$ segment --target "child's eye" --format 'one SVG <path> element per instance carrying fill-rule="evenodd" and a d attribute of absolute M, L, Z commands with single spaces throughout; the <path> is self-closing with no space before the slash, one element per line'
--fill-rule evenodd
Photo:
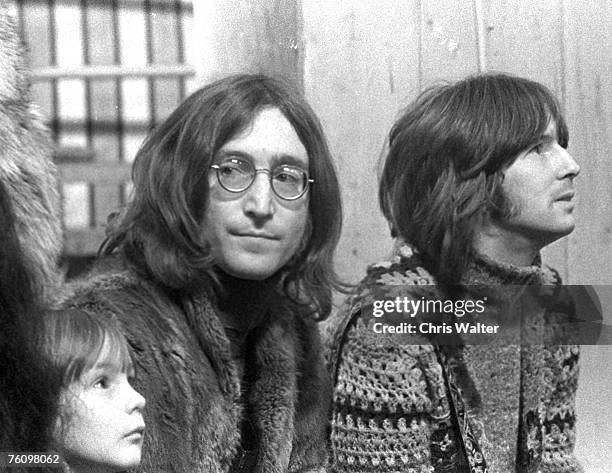
<path fill-rule="evenodd" d="M 545 149 L 545 144 L 543 143 L 538 143 L 538 144 L 531 148 L 530 152 L 534 152 L 538 154 L 541 154 Z"/>
<path fill-rule="evenodd" d="M 93 387 L 96 388 L 106 389 L 108 388 L 110 384 L 109 379 L 105 376 L 98 378 L 94 383 Z"/>

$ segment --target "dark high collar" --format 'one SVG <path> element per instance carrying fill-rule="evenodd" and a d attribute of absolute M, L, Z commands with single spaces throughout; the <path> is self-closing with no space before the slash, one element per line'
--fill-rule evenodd
<path fill-rule="evenodd" d="M 520 267 L 511 264 L 499 262 L 481 254 L 477 254 L 470 262 L 466 271 L 461 279 L 461 284 L 466 285 L 526 285 L 537 284 L 541 282 L 544 276 L 541 266 L 541 260 L 539 256 L 534 260 L 532 265 Z"/>
<path fill-rule="evenodd" d="M 216 304 L 218 308 L 224 315 L 225 322 L 234 328 L 246 332 L 259 325 L 267 313 L 275 297 L 275 284 L 269 280 L 259 281 L 240 279 L 219 270 L 219 287 L 216 293 Z"/>

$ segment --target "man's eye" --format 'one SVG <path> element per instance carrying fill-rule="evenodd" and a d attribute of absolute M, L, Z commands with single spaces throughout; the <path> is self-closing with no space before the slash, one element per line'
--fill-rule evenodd
<path fill-rule="evenodd" d="M 231 166 L 220 166 L 220 167 L 219 171 L 224 175 L 229 176 L 233 174 L 237 171 L 237 169 Z"/>
<path fill-rule="evenodd" d="M 303 178 L 303 172 L 296 169 L 293 169 L 289 167 L 282 167 L 284 168 L 277 169 L 274 173 L 274 178 L 277 182 L 288 183 L 286 184 L 300 183 Z"/>
<path fill-rule="evenodd" d="M 244 164 L 240 163 L 225 163 L 220 165 L 219 170 L 223 175 L 228 176 L 237 175 L 248 174 L 248 166 Z"/>
<path fill-rule="evenodd" d="M 295 174 L 283 172 L 276 175 L 275 178 L 277 181 L 285 183 L 290 183 L 299 182 L 298 178 Z"/>
<path fill-rule="evenodd" d="M 540 143 L 536 145 L 529 151 L 532 152 L 536 152 L 534 153 L 540 154 L 544 152 L 545 150 L 545 148 L 544 143 Z"/>

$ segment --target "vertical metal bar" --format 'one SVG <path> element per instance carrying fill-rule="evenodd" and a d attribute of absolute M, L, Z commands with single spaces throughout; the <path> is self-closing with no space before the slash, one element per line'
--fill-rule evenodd
<path fill-rule="evenodd" d="M 95 202 L 95 185 L 92 181 L 87 183 L 88 188 L 88 192 L 89 200 L 88 204 L 89 212 L 89 227 L 94 228 L 98 225 L 96 223 L 97 218 L 97 214 Z"/>
<path fill-rule="evenodd" d="M 90 40 L 88 14 L 88 0 L 81 0 L 80 4 L 81 12 L 81 16 L 83 59 L 85 65 L 89 66 L 91 62 Z M 86 119 L 85 126 L 87 141 L 87 145 L 90 149 L 93 145 L 93 131 L 92 108 L 92 100 L 91 79 L 85 77 L 85 107 Z"/>
<path fill-rule="evenodd" d="M 145 26 L 147 61 L 148 65 L 153 64 L 154 60 L 153 45 L 153 32 L 152 21 L 151 14 L 152 16 L 151 0 L 144 0 Z M 148 126 L 149 130 L 153 129 L 156 123 L 156 102 L 155 98 L 156 94 L 156 83 L 154 78 L 148 77 L 147 81 L 149 104 L 149 122 Z"/>
<path fill-rule="evenodd" d="M 120 161 L 125 161 L 123 138 L 124 133 L 123 114 L 123 104 L 121 90 L 121 80 L 118 76 L 115 80 L 117 111 L 117 118 L 116 127 L 118 139 L 118 148 Z M 118 0 L 111 0 L 112 4 L 112 8 L 113 38 L 114 64 L 121 65 L 120 46 L 119 23 Z"/>
<path fill-rule="evenodd" d="M 55 7 L 55 0 L 48 0 L 49 18 L 49 29 L 48 36 L 50 53 L 49 56 L 50 66 L 57 66 L 56 24 Z M 59 138 L 59 130 L 58 107 L 59 98 L 58 95 L 58 83 L 57 79 L 51 79 L 51 109 L 52 119 L 50 125 L 54 142 L 57 142 Z"/>
<path fill-rule="evenodd" d="M 89 26 L 88 17 L 87 0 L 80 0 L 81 18 L 83 62 L 85 66 L 90 65 L 91 61 L 89 44 L 90 46 Z M 84 78 L 85 92 L 85 124 L 86 140 L 88 148 L 92 148 L 93 144 L 92 106 L 91 89 L 91 80 L 88 78 Z M 89 218 L 89 227 L 94 228 L 97 226 L 96 221 L 97 216 L 96 205 L 96 188 L 93 182 L 88 182 L 89 198 L 88 206 Z"/>
<path fill-rule="evenodd" d="M 184 8 L 181 0 L 174 0 L 176 22 L 177 28 L 177 53 L 178 57 L 177 59 L 180 64 L 185 64 L 185 52 L 184 37 L 183 20 Z M 185 98 L 186 92 L 185 76 L 181 76 L 178 78 L 179 84 L 179 96 L 181 101 Z"/>

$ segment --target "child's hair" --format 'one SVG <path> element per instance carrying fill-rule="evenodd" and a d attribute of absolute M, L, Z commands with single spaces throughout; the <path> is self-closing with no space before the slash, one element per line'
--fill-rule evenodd
<path fill-rule="evenodd" d="M 56 403 L 54 411 L 57 419 L 51 439 L 51 447 L 60 451 L 64 436 L 72 418 L 70 387 L 72 383 L 79 382 L 85 374 L 99 362 L 110 361 L 119 363 L 121 371 L 129 372 L 132 365 L 126 339 L 120 331 L 116 320 L 102 315 L 95 316 L 83 310 L 72 308 L 48 311 L 43 319 L 41 330 L 41 348 L 45 357 L 45 364 L 51 379 L 50 388 L 55 395 Z"/>
<path fill-rule="evenodd" d="M 44 335 L 42 345 L 48 361 L 49 367 L 64 388 L 77 381 L 100 360 L 101 356 L 114 361 L 118 360 L 122 371 L 128 371 L 132 365 L 132 362 L 125 337 L 121 332 L 115 319 L 106 317 L 102 315 L 94 316 L 81 309 L 65 309 L 49 311 L 44 318 Z"/>

